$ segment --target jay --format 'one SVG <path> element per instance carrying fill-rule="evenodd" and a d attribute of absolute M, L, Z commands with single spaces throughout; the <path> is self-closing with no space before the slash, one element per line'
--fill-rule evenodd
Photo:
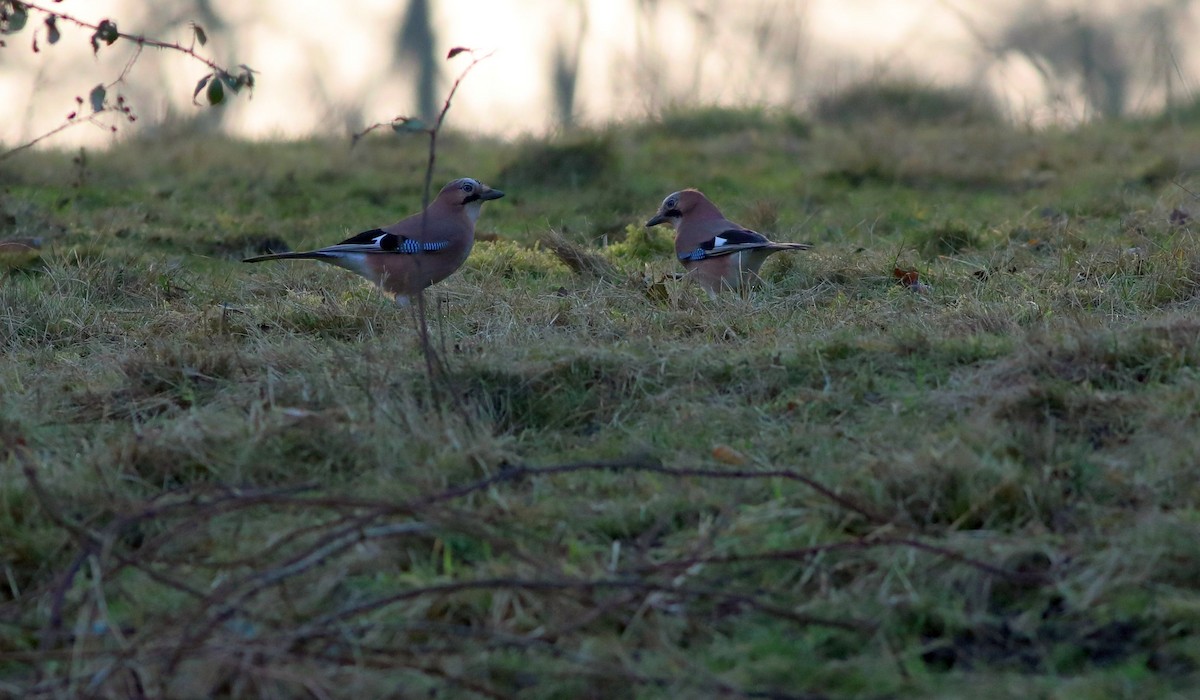
<path fill-rule="evenodd" d="M 406 306 L 425 288 L 446 278 L 458 269 L 468 257 L 474 242 L 474 232 L 483 202 L 504 197 L 504 192 L 489 187 L 472 178 L 460 178 L 445 185 L 425 210 L 386 227 L 368 230 L 335 245 L 311 251 L 272 254 L 249 258 L 242 261 L 252 263 L 270 260 L 301 259 L 319 260 L 350 270 L 373 282 L 395 298 L 397 305 Z"/>
<path fill-rule="evenodd" d="M 713 295 L 725 288 L 743 292 L 757 276 L 757 272 L 770 254 L 783 250 L 806 250 L 812 248 L 809 244 L 772 242 L 761 234 L 738 225 L 726 219 L 717 207 L 698 190 L 687 189 L 671 194 L 664 199 L 657 214 L 646 222 L 647 228 L 668 222 L 675 230 L 675 252 L 690 277 Z"/>

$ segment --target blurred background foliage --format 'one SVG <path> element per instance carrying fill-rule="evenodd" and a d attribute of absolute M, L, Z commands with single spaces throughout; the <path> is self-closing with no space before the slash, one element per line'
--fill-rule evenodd
<path fill-rule="evenodd" d="M 1196 27 L 1197 3 L 1187 0 L 1105 3 L 1004 1 L 978 5 L 954 1 L 837 3 L 824 0 L 574 0 L 555 4 L 505 0 L 465 11 L 423 0 L 383 5 L 360 0 L 310 10 L 275 1 L 246 5 L 220 0 L 172 0 L 151 6 L 119 0 L 85 3 L 67 1 L 46 6 L 96 23 L 107 15 L 119 19 L 122 30 L 186 44 L 193 22 L 203 27 L 209 40 L 202 53 L 222 65 L 248 64 L 263 73 L 252 105 L 239 101 L 220 110 L 195 110 L 188 92 L 204 71 L 185 57 L 146 53 L 121 86 L 147 128 L 215 130 L 256 137 L 342 135 L 401 113 L 429 119 L 456 73 L 442 63 L 448 49 L 459 44 L 497 52 L 456 107 L 455 128 L 505 136 L 526 135 L 708 107 L 757 106 L 844 123 L 889 113 L 899 121 L 967 122 L 1001 120 L 1038 126 L 1164 112 L 1183 118 L 1192 112 L 1197 59 L 1187 40 Z M 64 25 L 62 41 L 30 52 L 30 29 L 7 40 L 0 69 L 0 101 L 6 111 L 0 141 L 11 145 L 46 131 L 95 83 L 114 80 L 134 48 L 94 53 Z M 112 137 L 89 128 L 55 141 L 69 147 Z"/>

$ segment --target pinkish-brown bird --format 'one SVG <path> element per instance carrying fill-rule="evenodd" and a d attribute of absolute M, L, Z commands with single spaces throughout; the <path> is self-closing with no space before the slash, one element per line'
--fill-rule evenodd
<path fill-rule="evenodd" d="M 364 277 L 394 296 L 398 305 L 405 306 L 424 289 L 450 276 L 464 263 L 473 247 L 475 228 L 483 202 L 503 197 L 504 193 L 471 178 L 459 178 L 445 185 L 425 210 L 389 226 L 366 231 L 335 245 L 311 251 L 272 254 L 249 258 L 242 261 L 252 263 L 270 260 L 315 259 L 347 269 Z"/>
<path fill-rule="evenodd" d="M 698 190 L 686 189 L 671 194 L 664 199 L 657 214 L 645 223 L 648 228 L 668 222 L 675 230 L 675 247 L 676 255 L 687 271 L 687 277 L 695 280 L 713 296 L 724 288 L 744 292 L 757 277 L 757 273 L 768 256 L 777 251 L 810 249 L 812 245 L 800 243 L 772 242 L 761 234 L 729 221 L 713 203 Z"/>

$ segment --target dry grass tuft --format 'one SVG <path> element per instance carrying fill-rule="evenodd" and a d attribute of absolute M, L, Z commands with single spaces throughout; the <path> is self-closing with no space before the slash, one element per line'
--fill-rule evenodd
<path fill-rule="evenodd" d="M 539 240 L 540 244 L 546 247 L 565 265 L 575 274 L 607 280 L 612 280 L 618 277 L 619 273 L 615 266 L 606 258 L 568 240 L 560 232 L 553 231 Z"/>

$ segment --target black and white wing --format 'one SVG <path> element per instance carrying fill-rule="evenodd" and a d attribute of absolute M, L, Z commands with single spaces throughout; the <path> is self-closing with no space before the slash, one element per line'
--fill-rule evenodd
<path fill-rule="evenodd" d="M 692 251 L 679 253 L 679 259 L 685 261 L 697 261 L 709 258 L 718 257 L 746 250 L 771 246 L 771 241 L 758 232 L 746 229 L 730 229 L 702 243 Z"/>
<path fill-rule="evenodd" d="M 437 252 L 449 246 L 449 241 L 420 242 L 404 236 L 386 232 L 381 229 L 372 229 L 356 235 L 338 244 L 324 248 L 319 252 L 336 253 L 357 253 L 416 254 Z"/>

